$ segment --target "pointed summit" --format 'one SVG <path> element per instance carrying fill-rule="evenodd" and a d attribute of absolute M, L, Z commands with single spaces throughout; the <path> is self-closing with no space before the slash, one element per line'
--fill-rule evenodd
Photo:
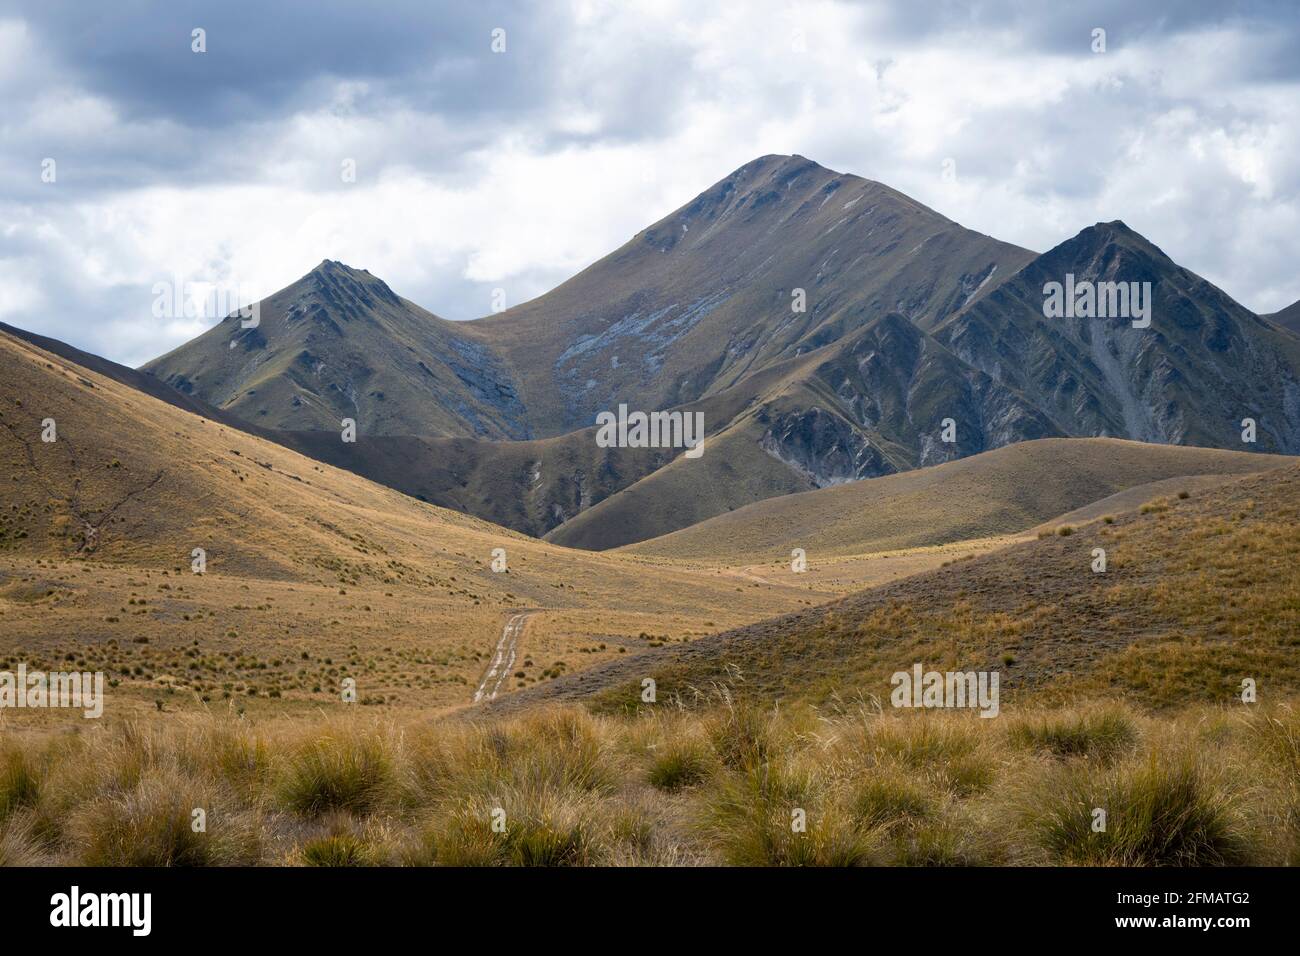
<path fill-rule="evenodd" d="M 382 302 L 397 307 L 401 301 L 386 283 L 364 270 L 358 270 L 338 261 L 326 259 L 283 292 L 296 291 L 290 318 L 300 318 L 309 313 L 318 319 L 332 318 L 345 321 L 374 309 Z"/>
<path fill-rule="evenodd" d="M 295 282 L 257 304 L 255 326 L 233 315 L 194 340 L 142 368 L 179 389 L 263 427 L 337 433 L 342 419 L 354 419 L 362 436 L 390 434 L 454 435 L 479 434 L 494 438 L 527 438 L 527 428 L 509 373 L 458 323 L 448 322 L 396 295 L 382 279 L 338 261 L 326 259 Z"/>

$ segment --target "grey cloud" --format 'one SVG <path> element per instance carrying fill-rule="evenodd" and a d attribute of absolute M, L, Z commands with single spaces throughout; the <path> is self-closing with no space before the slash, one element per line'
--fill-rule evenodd
<path fill-rule="evenodd" d="M 72 197 L 147 185 L 250 181 L 266 173 L 267 148 L 284 139 L 295 117 L 317 114 L 394 120 L 364 144 L 366 168 L 374 175 L 394 163 L 441 174 L 456 173 L 470 151 L 487 147 L 506 128 L 516 128 L 545 150 L 557 150 L 576 143 L 636 140 L 662 134 L 685 101 L 688 54 L 681 44 L 635 34 L 610 44 L 572 21 L 565 6 L 503 2 L 362 4 L 347 0 L 318 0 L 277 4 L 232 0 L 217 5 L 192 1 L 149 5 L 88 5 L 59 0 L 19 5 L 40 54 L 44 80 L 2 90 L 15 113 L 30 110 L 38 90 L 81 89 L 107 101 L 121 118 L 114 130 L 91 139 L 47 132 L 21 139 L 21 123 L 0 146 L 0 163 L 33 169 L 33 157 L 55 157 L 66 174 L 61 179 Z M 555 123 L 557 111 L 583 109 L 597 119 L 591 131 L 567 130 Z M 36 177 L 17 177 L 10 192 L 36 203 L 50 198 Z M 355 148 L 345 154 L 336 148 L 320 158 L 321 183 L 336 182 L 339 156 L 359 157 Z M 494 55 L 489 44 L 495 27 L 506 30 L 507 53 Z M 190 30 L 206 29 L 207 53 L 191 52 Z M 428 122 L 405 129 L 399 119 L 414 116 Z M 346 103 L 335 101 L 339 85 L 350 89 Z"/>
<path fill-rule="evenodd" d="M 58 238 L 77 228 L 77 203 L 93 205 L 144 187 L 170 186 L 199 194 L 209 185 L 270 184 L 329 199 L 339 193 L 339 159 L 356 158 L 362 185 L 400 167 L 450 190 L 472 190 L 483 182 L 485 161 L 506 142 L 536 157 L 631 143 L 651 166 L 676 161 L 668 148 L 694 106 L 764 121 L 798 116 L 809 87 L 789 70 L 765 69 L 764 50 L 737 48 L 748 40 L 704 33 L 745 65 L 738 78 L 698 56 L 695 9 L 671 30 L 650 29 L 617 6 L 588 21 L 561 4 L 399 2 L 373 6 L 354 2 L 99 4 L 31 0 L 16 6 L 35 43 L 37 60 L 0 82 L 0 210 L 17 211 L 0 231 L 0 266 L 19 264 L 45 301 L 40 307 L 2 317 L 120 360 L 139 361 L 158 351 L 160 331 L 148 314 L 148 288 L 97 283 Z M 844 87 L 900 82 L 886 65 L 938 41 L 996 60 L 1042 54 L 1088 57 L 1091 28 L 1106 28 L 1110 50 L 1140 56 L 1114 59 L 1113 85 L 1078 80 L 1052 104 L 977 106 L 965 125 L 919 152 L 859 113 L 827 116 L 792 143 L 754 142 L 753 152 L 798 152 L 836 169 L 879 179 L 958 219 L 939 183 L 939 161 L 952 157 L 963 180 L 1010 192 L 1020 203 L 1016 212 L 967 225 L 1042 251 L 1095 221 L 1121 218 L 1252 308 L 1274 310 L 1300 295 L 1291 263 L 1300 196 L 1300 167 L 1290 115 L 1252 91 L 1287 89 L 1300 79 L 1300 13 L 1283 2 L 1042 4 L 1019 0 L 861 6 L 860 58 L 838 65 Z M 1107 199 L 1133 170 L 1129 149 L 1159 117 L 1186 109 L 1200 131 L 1276 137 L 1268 153 L 1272 197 L 1261 198 L 1217 166 L 1176 156 L 1158 177 L 1178 198 L 1121 192 L 1126 208 L 1110 208 Z M 548 268 L 521 266 L 499 284 L 469 280 L 466 256 L 445 258 L 395 291 L 444 316 L 464 319 L 485 313 L 493 284 L 505 285 L 514 303 L 568 277 Z M 1141 56 L 1179 36 L 1230 28 L 1248 39 L 1250 56 L 1226 58 L 1210 50 L 1183 63 Z M 694 187 L 700 191 L 748 158 L 748 143 L 720 142 Z M 105 128 L 78 121 L 82 93 L 104 100 L 117 118 Z M 1063 230 L 1025 211 L 1042 205 L 1078 218 Z M 215 236 L 209 274 L 221 275 L 224 254 L 241 239 Z M 59 187 L 41 184 L 38 162 L 47 155 L 59 160 Z M 789 9 L 762 12 L 770 35 L 790 30 Z M 190 29 L 206 28 L 209 53 L 190 53 Z M 490 53 L 490 30 L 507 29 L 508 54 Z M 1213 78 L 1181 93 L 1183 74 Z M 335 249 L 313 249 L 304 261 L 338 257 Z M 637 209 L 644 226 L 669 210 Z M 899 89 L 897 111 L 914 109 L 906 89 Z M 876 62 L 877 79 L 857 72 Z"/>
<path fill-rule="evenodd" d="M 87 4 L 63 0 L 23 3 L 24 17 L 61 67 L 123 107 L 126 119 L 165 118 L 183 126 L 225 125 L 292 113 L 309 105 L 314 82 L 325 77 L 365 78 L 418 105 L 473 114 L 506 104 L 515 108 L 544 103 L 547 61 L 557 47 L 548 33 L 556 27 L 556 18 L 542 16 L 540 7 L 489 0 L 465 5 L 409 1 L 371 5 L 347 0 L 294 0 L 273 4 L 235 0 L 215 4 L 189 0 L 152 4 Z M 513 48 L 510 56 L 494 56 L 489 49 L 490 31 L 505 27 Z M 191 51 L 191 29 L 206 29 L 207 53 L 198 56 Z"/>

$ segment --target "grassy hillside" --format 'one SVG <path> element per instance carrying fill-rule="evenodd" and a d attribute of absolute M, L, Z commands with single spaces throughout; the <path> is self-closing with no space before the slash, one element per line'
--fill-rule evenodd
<path fill-rule="evenodd" d="M 763 451 L 757 441 L 762 429 L 751 415 L 743 418 L 719 434 L 706 437 L 704 454 L 693 460 L 681 454 L 659 469 L 552 530 L 545 540 L 568 547 L 600 551 L 663 534 L 670 529 L 682 528 L 759 500 L 807 490 L 811 482 Z"/>
<path fill-rule="evenodd" d="M 1179 494 L 1206 491 L 1235 480 L 1241 474 L 1206 474 L 1202 475 L 1186 475 L 1154 481 L 1130 487 L 1084 506 L 1056 516 L 1024 533 L 1035 536 L 1044 532 L 1054 532 L 1062 525 L 1077 526 L 1135 511 L 1154 499 L 1175 497 Z"/>
<path fill-rule="evenodd" d="M 935 669 L 1000 670 L 1003 699 L 1049 701 L 1100 695 L 1128 698 L 1150 706 L 1179 706 L 1195 701 L 1226 704 L 1237 698 L 1243 678 L 1252 678 L 1273 701 L 1300 689 L 1300 657 L 1296 654 L 1300 607 L 1300 465 L 1290 465 L 1193 493 L 1157 499 L 1130 514 L 1076 529 L 1066 524 L 1054 534 L 916 576 L 816 608 L 590 670 L 508 701 L 515 708 L 542 699 L 599 697 L 608 706 L 633 706 L 641 678 L 654 676 L 662 693 L 690 695 L 717 682 L 741 681 L 741 693 L 751 699 L 798 698 L 823 701 L 837 695 L 888 695 L 890 674 L 921 662 Z M 1096 574 L 1091 567 L 1097 547 L 1107 552 L 1107 571 Z"/>
<path fill-rule="evenodd" d="M 519 673 L 506 686 L 524 686 L 597 661 L 785 610 L 809 600 L 803 588 L 745 582 L 746 601 L 734 600 L 739 583 L 733 578 L 556 548 L 469 516 L 434 507 L 250 435 L 179 410 L 6 335 L 0 335 L 0 463 L 6 479 L 0 489 L 0 668 L 23 661 L 36 668 L 67 659 L 105 670 L 116 682 L 110 707 L 191 708 L 228 701 L 254 710 L 315 707 L 338 703 L 340 679 L 351 675 L 369 703 L 437 709 L 467 702 L 511 614 L 533 608 L 521 646 Z M 489 566 L 496 548 L 505 549 L 509 571 L 495 574 Z M 191 573 L 194 548 L 206 551 L 206 574 Z M 40 441 L 44 420 L 55 420 L 55 442 Z"/>
<path fill-rule="evenodd" d="M 749 561 L 788 559 L 792 548 L 803 547 L 810 559 L 929 545 L 1017 532 L 1130 487 L 1173 476 L 1239 474 L 1266 469 L 1295 461 L 1286 457 L 1102 439 L 1046 439 L 1023 443 L 936 466 L 759 502 L 660 538 L 631 545 L 624 550 L 635 554 L 735 563 L 741 555 Z"/>

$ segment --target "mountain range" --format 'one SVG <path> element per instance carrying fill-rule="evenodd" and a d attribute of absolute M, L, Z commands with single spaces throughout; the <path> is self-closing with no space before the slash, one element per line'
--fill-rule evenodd
<path fill-rule="evenodd" d="M 1281 454 L 1300 454 L 1300 350 L 1295 307 L 1265 318 L 1251 312 L 1120 222 L 1097 223 L 1041 255 L 972 231 L 882 184 L 835 172 L 799 156 L 765 156 L 745 165 L 549 293 L 498 314 L 467 322 L 447 321 L 401 297 L 371 273 L 328 260 L 260 304 L 255 329 L 234 315 L 136 372 L 239 427 L 418 497 L 563 545 L 603 550 L 658 537 L 769 498 L 900 473 L 1039 438 L 1098 437 Z M 595 416 L 621 404 L 637 410 L 701 412 L 706 425 L 705 453 L 689 460 L 678 449 L 601 447 L 596 441 Z M 1149 291 L 1150 327 L 1137 327 L 1129 315 L 1047 317 L 1045 288 L 1067 282 L 1073 287 L 1111 282 Z M 356 443 L 340 441 L 341 420 L 356 421 Z M 1253 422 L 1254 442 L 1242 441 L 1247 419 Z"/>

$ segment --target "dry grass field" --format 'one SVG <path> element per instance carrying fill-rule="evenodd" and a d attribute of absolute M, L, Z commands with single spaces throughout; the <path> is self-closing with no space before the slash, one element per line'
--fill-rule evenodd
<path fill-rule="evenodd" d="M 1198 707 L 1154 717 L 1118 704 L 1086 705 L 1048 712 L 1031 709 L 991 721 L 950 712 L 900 717 L 860 702 L 828 708 L 761 708 L 738 703 L 721 687 L 699 707 L 603 718 L 575 708 L 551 708 L 490 722 L 397 723 L 364 711 L 311 721 L 184 715 L 166 722 L 124 722 L 0 745 L 0 865 L 43 863 L 97 865 L 834 865 L 1199 865 L 1300 863 L 1300 720 L 1291 708 Z M 1091 829 L 1097 808 L 1108 815 L 1104 833 Z M 190 826 L 196 810 L 205 811 L 202 833 Z"/>
<path fill-rule="evenodd" d="M 756 700 L 805 699 L 823 703 L 838 695 L 885 696 L 891 675 L 919 661 L 938 670 L 1000 671 L 1003 700 L 1025 705 L 1098 697 L 1127 698 L 1145 707 L 1175 707 L 1194 702 L 1225 704 L 1239 696 L 1242 679 L 1250 678 L 1274 702 L 1300 689 L 1300 468 L 1294 464 L 1197 492 L 1180 492 L 1145 503 L 1135 510 L 1079 526 L 1064 524 L 1029 540 L 785 616 L 706 637 L 650 655 L 610 662 L 500 702 L 502 707 L 521 707 L 541 699 L 596 699 L 607 708 L 635 707 L 642 679 L 655 678 L 660 693 L 691 698 L 712 684 L 742 674 L 747 695 Z M 1095 549 L 1105 550 L 1106 571 L 1094 571 Z"/>

